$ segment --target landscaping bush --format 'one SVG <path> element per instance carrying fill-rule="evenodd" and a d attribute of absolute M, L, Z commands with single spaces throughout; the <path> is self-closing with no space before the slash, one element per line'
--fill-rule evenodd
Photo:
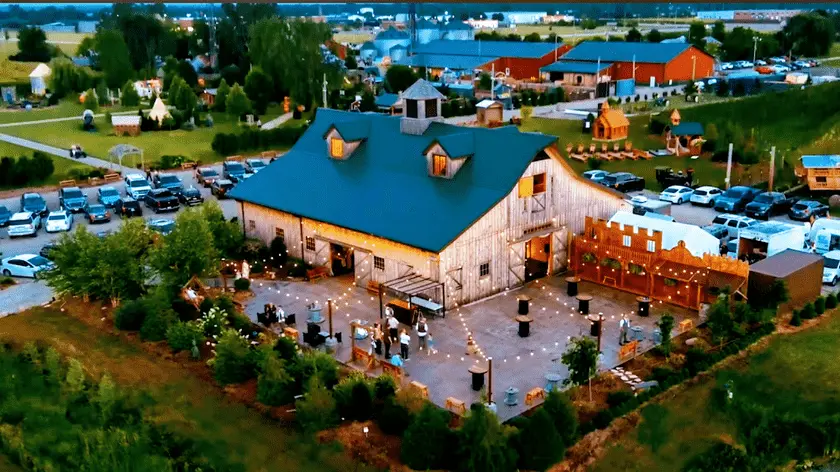
<path fill-rule="evenodd" d="M 114 324 L 118 329 L 126 331 L 139 331 L 148 313 L 149 308 L 147 300 L 141 298 L 123 303 L 116 311 L 114 317 Z"/>
<path fill-rule="evenodd" d="M 199 345 L 203 342 L 204 334 L 196 322 L 186 322 L 178 321 L 171 325 L 166 332 L 166 338 L 169 345 L 173 352 L 187 351 L 192 349 L 193 345 Z"/>
<path fill-rule="evenodd" d="M 374 400 L 378 403 L 383 403 L 394 398 L 397 390 L 397 384 L 393 377 L 389 375 L 380 375 L 373 381 L 373 388 Z"/>
<path fill-rule="evenodd" d="M 207 297 L 203 299 L 199 305 L 199 310 L 203 315 L 203 313 L 207 313 L 215 306 L 214 304 L 214 300 L 209 297 Z"/>
<path fill-rule="evenodd" d="M 271 147 L 290 147 L 296 143 L 305 130 L 305 127 L 281 127 L 269 130 L 247 129 L 238 134 L 230 133 L 217 133 L 214 137 L 211 144 L 211 149 L 220 154 L 225 155 Z"/>
<path fill-rule="evenodd" d="M 377 422 L 382 431 L 387 434 L 393 435 L 402 436 L 410 425 L 413 419 L 411 414 L 406 407 L 400 404 L 393 397 L 386 400 L 380 411 L 377 415 Z"/>
<path fill-rule="evenodd" d="M 291 361 L 297 358 L 298 355 L 297 350 L 297 345 L 295 341 L 284 336 L 279 338 L 278 338 L 273 348 L 279 358 L 286 361 Z"/>
<path fill-rule="evenodd" d="M 150 309 L 145 317 L 140 330 L 140 338 L 146 341 L 160 341 L 166 339 L 167 329 L 179 320 L 176 313 L 170 308 L 154 301 L 151 301 Z"/>
<path fill-rule="evenodd" d="M 338 422 L 338 416 L 336 412 L 336 404 L 335 400 L 325 386 L 321 383 L 317 377 L 313 377 L 310 381 L 307 392 L 303 399 L 296 401 L 296 419 L 303 430 L 309 432 L 315 432 L 330 427 Z"/>
<path fill-rule="evenodd" d="M 612 410 L 606 409 L 598 412 L 595 416 L 592 421 L 593 426 L 597 429 L 603 429 L 607 427 L 614 418 Z"/>
<path fill-rule="evenodd" d="M 288 275 L 292 277 L 306 277 L 307 270 L 311 270 L 313 267 L 308 263 L 300 259 L 289 257 L 285 267 L 288 269 Z"/>
<path fill-rule="evenodd" d="M 827 309 L 833 309 L 837 307 L 838 306 L 838 302 L 837 297 L 834 293 L 830 293 L 826 298 L 825 303 L 825 305 Z"/>
<path fill-rule="evenodd" d="M 260 374 L 258 378 L 257 391 L 257 400 L 266 405 L 275 406 L 284 405 L 294 402 L 294 397 L 297 392 L 295 380 L 286 370 L 286 362 L 275 355 L 270 355 L 265 360 L 262 365 Z"/>
<path fill-rule="evenodd" d="M 305 353 L 297 358 L 297 361 L 287 367 L 288 371 L 295 379 L 299 388 L 310 384 L 311 378 L 317 376 L 320 384 L 330 389 L 338 383 L 338 362 L 330 355 L 322 352 L 314 351 L 310 351 Z"/>
<path fill-rule="evenodd" d="M 542 407 L 547 411 L 554 422 L 555 428 L 560 435 L 564 444 L 569 445 L 573 444 L 578 432 L 578 416 L 575 408 L 566 393 L 552 390 L 546 397 Z"/>
<path fill-rule="evenodd" d="M 231 329 L 225 329 L 219 338 L 215 348 L 215 357 L 212 362 L 214 370 L 215 377 L 220 384 L 224 385 L 244 382 L 254 376 L 254 372 L 253 357 L 251 353 L 250 343 L 235 331 Z"/>
<path fill-rule="evenodd" d="M 250 289 L 250 285 L 251 283 L 249 279 L 243 278 L 239 278 L 234 281 L 234 287 L 236 291 L 247 291 Z"/>
<path fill-rule="evenodd" d="M 549 414 L 543 409 L 538 409 L 530 418 L 517 435 L 518 468 L 525 470 L 545 470 L 560 460 L 565 452 L 565 444 L 556 429 Z"/>
<path fill-rule="evenodd" d="M 800 313 L 801 318 L 805 320 L 816 318 L 817 314 L 813 303 L 810 302 L 805 304 Z"/>
<path fill-rule="evenodd" d="M 818 296 L 815 301 L 814 304 L 814 308 L 817 315 L 821 315 L 825 313 L 826 305 L 826 301 L 825 297 L 821 296 Z"/>
<path fill-rule="evenodd" d="M 730 471 L 743 471 L 747 470 L 748 459 L 744 451 L 726 443 L 719 442 L 704 452 L 693 457 L 682 469 L 683 472 L 707 472 Z"/>
<path fill-rule="evenodd" d="M 417 470 L 440 469 L 450 469 L 452 464 L 452 453 L 455 449 L 456 435 L 449 427 L 449 413 L 439 409 L 428 402 L 414 419 L 405 432 L 401 449 L 401 460 L 411 468 Z"/>
<path fill-rule="evenodd" d="M 198 321 L 198 325 L 202 330 L 205 336 L 208 338 L 216 339 L 221 334 L 223 329 L 228 325 L 228 316 L 226 312 L 216 307 L 214 307 L 204 314 Z"/>
<path fill-rule="evenodd" d="M 709 364 L 709 355 L 701 349 L 697 348 L 690 348 L 686 353 L 684 368 L 688 369 L 690 375 L 693 376 L 707 368 Z"/>
<path fill-rule="evenodd" d="M 369 419 L 373 413 L 373 388 L 363 373 L 355 371 L 341 380 L 333 389 L 333 397 L 335 398 L 337 411 L 341 418 L 358 421 L 364 421 Z"/>
<path fill-rule="evenodd" d="M 663 367 L 653 367 L 651 375 L 648 380 L 655 380 L 661 385 L 669 378 L 675 374 L 675 372 L 672 368 L 668 367 Z"/>
<path fill-rule="evenodd" d="M 625 390 L 618 390 L 620 391 L 609 392 L 607 398 L 607 404 L 611 407 L 615 407 L 624 403 L 633 398 L 634 396 L 633 392 Z"/>
<path fill-rule="evenodd" d="M 801 326 L 802 322 L 802 320 L 801 315 L 799 310 L 793 310 L 792 317 L 790 321 L 790 325 L 795 326 Z"/>
<path fill-rule="evenodd" d="M 188 161 L 189 159 L 182 155 L 164 155 L 160 157 L 158 166 L 162 169 L 168 169 L 179 168 L 183 163 Z"/>

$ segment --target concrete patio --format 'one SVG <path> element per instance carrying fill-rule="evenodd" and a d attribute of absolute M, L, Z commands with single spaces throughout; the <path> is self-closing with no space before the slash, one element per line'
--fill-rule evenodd
<path fill-rule="evenodd" d="M 526 391 L 546 385 L 545 374 L 556 373 L 564 380 L 569 374 L 560 359 L 570 338 L 590 334 L 590 321 L 577 312 L 578 300 L 566 295 L 566 284 L 562 277 L 547 277 L 527 285 L 463 307 L 448 308 L 446 318 L 431 318 L 427 320 L 437 353 L 418 352 L 417 334 L 411 333 L 412 343 L 409 359 L 403 366 L 408 376 L 405 382 L 417 381 L 428 386 L 431 401 L 443 407 L 447 397 L 454 397 L 468 404 L 479 400 L 480 393 L 471 389 L 469 367 L 476 363 L 486 366 L 486 358 L 493 358 L 493 399 L 497 404 L 498 414 L 503 421 L 513 417 L 536 405 L 525 405 Z M 316 283 L 277 281 L 254 281 L 252 288 L 255 294 L 246 305 L 246 312 L 253 320 L 266 303 L 274 303 L 288 314 L 296 313 L 298 330 L 305 331 L 308 304 L 317 300 L 324 308 L 322 314 L 327 315 L 326 298 L 334 299 L 333 323 L 334 331 L 343 333 L 343 344 L 336 349 L 335 356 L 340 362 L 349 363 L 351 349 L 349 321 L 356 319 L 364 320 L 371 324 L 379 321 L 379 299 L 362 288 L 352 286 L 350 277 L 322 279 Z M 643 327 L 644 339 L 640 344 L 640 353 L 653 348 L 652 333 L 661 314 L 671 312 L 677 323 L 690 317 L 698 325 L 698 313 L 657 302 L 651 305 L 651 317 L 641 317 L 635 314 L 637 303 L 634 295 L 582 281 L 579 291 L 591 294 L 590 313 L 601 313 L 605 316 L 599 370 L 604 371 L 619 365 L 619 320 L 622 314 L 629 314 L 632 326 Z M 530 296 L 530 337 L 520 338 L 514 318 L 517 314 L 517 298 L 520 294 Z M 510 387 L 518 388 L 519 403 L 513 407 L 504 404 L 504 391 Z M 476 355 L 466 355 L 467 332 L 472 334 L 482 353 Z M 367 339 L 359 342 L 366 351 L 371 345 Z M 326 319 L 321 325 L 324 332 L 329 329 Z M 392 353 L 399 351 L 399 346 L 393 346 Z"/>

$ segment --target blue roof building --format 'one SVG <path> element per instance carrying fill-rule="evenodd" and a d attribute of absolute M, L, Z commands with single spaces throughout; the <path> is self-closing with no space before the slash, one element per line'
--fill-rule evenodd
<path fill-rule="evenodd" d="M 283 236 L 290 255 L 332 271 L 353 270 L 356 284 L 364 287 L 370 282 L 387 284 L 408 276 L 424 287 L 445 286 L 445 294 L 436 291 L 436 302 L 447 305 L 475 300 L 525 282 L 526 246 L 551 250 L 549 267 L 542 266 L 543 274 L 558 272 L 565 267 L 568 232 L 582 231 L 586 214 L 606 218 L 627 205 L 623 195 L 578 176 L 556 150 L 556 136 L 521 132 L 515 127 L 489 128 L 463 127 L 443 123 L 440 113 L 441 95 L 427 82 L 420 80 L 402 94 L 404 108 L 401 116 L 319 109 L 308 129 L 288 153 L 234 188 L 229 195 L 239 202 L 245 235 L 269 241 Z"/>
<path fill-rule="evenodd" d="M 803 167 L 807 169 L 810 168 L 836 168 L 840 167 L 840 155 L 803 155 L 801 159 Z"/>

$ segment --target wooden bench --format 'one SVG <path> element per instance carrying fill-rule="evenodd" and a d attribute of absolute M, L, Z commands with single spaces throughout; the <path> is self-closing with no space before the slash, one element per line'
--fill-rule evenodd
<path fill-rule="evenodd" d="M 297 343 L 299 342 L 299 331 L 296 329 L 289 327 L 285 327 L 283 330 L 283 335 L 293 340 Z"/>
<path fill-rule="evenodd" d="M 466 414 L 467 410 L 466 406 L 464 402 L 453 397 L 448 397 L 445 401 L 445 409 L 451 412 L 462 415 Z"/>
<path fill-rule="evenodd" d="M 380 283 L 373 280 L 369 280 L 366 286 L 367 291 L 373 294 L 379 294 L 380 290 Z"/>
<path fill-rule="evenodd" d="M 182 170 L 193 169 L 195 169 L 198 165 L 198 163 L 194 161 L 189 161 L 181 164 L 181 166 Z"/>
<path fill-rule="evenodd" d="M 429 397 L 428 388 L 426 385 L 416 381 L 412 381 L 410 384 L 410 387 L 415 390 L 420 394 L 422 398 L 428 399 Z"/>
<path fill-rule="evenodd" d="M 375 368 L 378 362 L 376 358 L 372 356 L 365 350 L 359 347 L 354 346 L 352 350 L 352 361 L 356 362 L 356 361 L 360 362 L 365 366 L 366 370 L 371 370 Z M 383 371 L 384 369 L 384 362 L 383 364 Z"/>
<path fill-rule="evenodd" d="M 102 179 L 106 182 L 114 182 L 119 181 L 121 177 L 119 173 L 108 173 L 110 174 L 105 174 Z"/>
<path fill-rule="evenodd" d="M 403 370 L 399 367 L 394 365 L 388 361 L 381 361 L 381 365 L 383 374 L 391 375 L 394 378 L 398 385 L 401 383 L 403 375 Z"/>
<path fill-rule="evenodd" d="M 66 187 L 76 186 L 76 181 L 74 180 L 63 180 L 59 182 L 59 187 L 63 188 Z"/>
<path fill-rule="evenodd" d="M 624 362 L 631 359 L 635 357 L 637 353 L 638 341 L 632 341 L 620 347 L 618 356 L 619 362 Z"/>
<path fill-rule="evenodd" d="M 682 321 L 679 323 L 679 333 L 684 333 L 690 330 L 694 327 L 693 321 L 691 319 L 687 319 Z"/>
<path fill-rule="evenodd" d="M 545 389 L 541 387 L 536 387 L 527 392 L 525 398 L 525 405 L 531 406 L 535 401 L 540 400 L 545 400 Z"/>
<path fill-rule="evenodd" d="M 326 278 L 328 275 L 328 269 L 325 267 L 317 267 L 307 271 L 307 279 L 311 282 L 317 281 L 322 278 Z"/>

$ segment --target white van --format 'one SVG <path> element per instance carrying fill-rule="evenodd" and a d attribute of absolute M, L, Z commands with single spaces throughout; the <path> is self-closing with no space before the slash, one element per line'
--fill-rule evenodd
<path fill-rule="evenodd" d="M 835 287 L 840 277 L 840 250 L 833 250 L 835 251 L 830 251 L 823 254 L 824 260 L 824 267 L 822 283 L 825 284 L 829 284 Z"/>

